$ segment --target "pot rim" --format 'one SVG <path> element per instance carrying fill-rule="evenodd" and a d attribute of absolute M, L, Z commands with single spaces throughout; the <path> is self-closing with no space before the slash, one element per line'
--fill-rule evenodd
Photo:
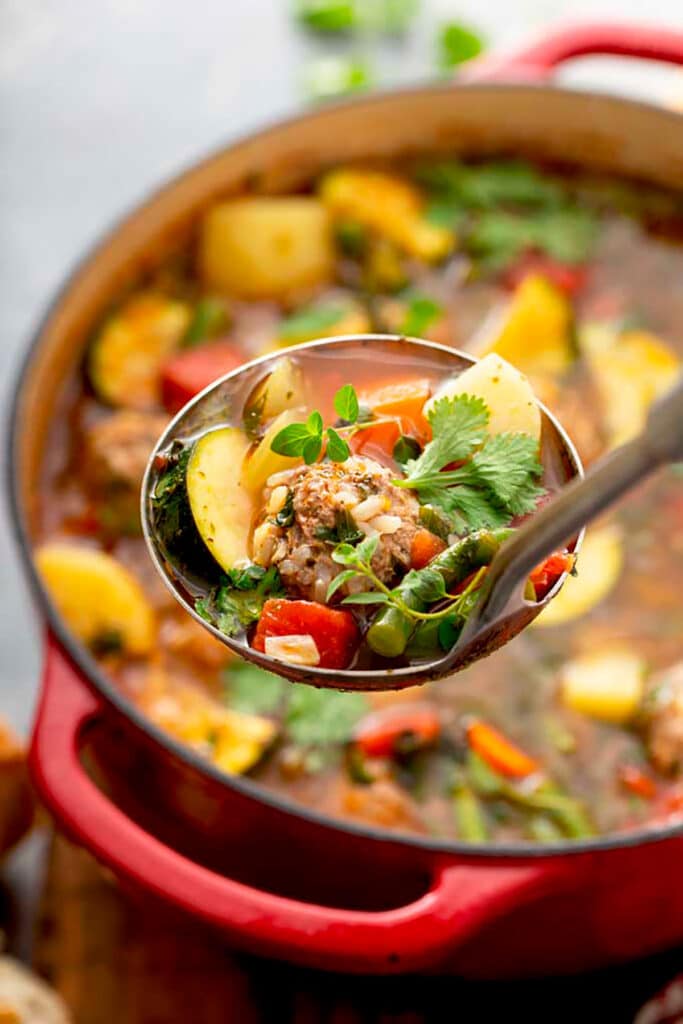
<path fill-rule="evenodd" d="M 211 779 L 277 811 L 300 818 L 310 824 L 378 842 L 413 847 L 428 853 L 457 855 L 479 860 L 540 859 L 647 845 L 683 836 L 683 819 L 679 824 L 646 828 L 579 841 L 568 840 L 547 845 L 524 842 L 505 844 L 472 844 L 388 830 L 327 815 L 267 789 L 249 776 L 227 775 L 190 748 L 161 730 L 119 691 L 83 645 L 77 641 L 59 615 L 38 574 L 19 493 L 18 444 L 20 406 L 26 382 L 45 328 L 92 259 L 124 226 L 185 179 L 227 152 L 304 121 L 320 120 L 336 109 L 372 106 L 417 95 L 452 95 L 455 90 L 478 91 L 559 92 L 581 101 L 605 100 L 642 111 L 681 128 L 681 113 L 650 103 L 605 92 L 559 87 L 542 83 L 514 82 L 448 82 L 379 90 L 368 96 L 337 101 L 317 109 L 277 119 L 217 147 L 173 173 L 100 232 L 81 258 L 77 260 L 45 308 L 14 371 L 12 396 L 6 419 L 5 480 L 11 527 L 30 586 L 47 626 L 78 672 L 82 684 L 93 688 L 116 712 L 175 757 Z"/>

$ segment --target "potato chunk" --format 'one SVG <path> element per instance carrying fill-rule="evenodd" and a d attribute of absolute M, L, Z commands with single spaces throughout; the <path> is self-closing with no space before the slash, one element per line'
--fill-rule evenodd
<path fill-rule="evenodd" d="M 589 653 L 565 664 L 561 674 L 561 693 L 563 703 L 575 711 L 597 719 L 618 724 L 624 724 L 633 718 L 639 710 L 644 690 L 645 666 L 641 658 L 628 648 L 616 648 Z"/>
<path fill-rule="evenodd" d="M 68 542 L 55 541 L 42 545 L 36 552 L 36 566 L 60 614 L 79 639 L 95 648 L 101 645 L 118 645 L 130 655 L 145 655 L 151 651 L 155 643 L 156 625 L 152 608 L 140 585 L 130 572 L 113 557 L 103 552 Z"/>
<path fill-rule="evenodd" d="M 492 353 L 464 371 L 461 375 L 446 382 L 426 404 L 424 410 L 426 416 L 434 402 L 443 397 L 453 397 L 464 394 L 476 396 L 484 400 L 490 411 L 489 432 L 495 434 L 508 431 L 528 434 L 540 441 L 541 429 L 541 413 L 532 388 L 526 377 L 498 355 Z"/>
<path fill-rule="evenodd" d="M 578 557 L 578 575 L 567 578 L 561 591 L 544 609 L 530 628 L 544 628 L 563 624 L 586 614 L 606 598 L 618 581 L 623 565 L 623 545 L 621 532 L 614 524 L 589 529 Z"/>
<path fill-rule="evenodd" d="M 280 299 L 296 291 L 327 283 L 332 277 L 334 256 L 329 215 L 324 205 L 316 198 L 300 196 L 243 198 L 218 204 L 207 212 L 201 228 L 199 259 L 201 277 L 210 288 L 246 299 Z"/>

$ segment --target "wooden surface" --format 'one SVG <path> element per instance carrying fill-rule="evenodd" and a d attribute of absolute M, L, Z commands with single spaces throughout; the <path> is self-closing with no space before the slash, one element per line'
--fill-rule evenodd
<path fill-rule="evenodd" d="M 57 836 L 52 842 L 34 940 L 34 966 L 62 995 L 73 1012 L 75 1024 L 289 1024 L 438 1024 L 448 1022 L 522 1021 L 526 1024 L 588 1020 L 606 1024 L 630 1023 L 638 1007 L 681 969 L 682 951 L 674 951 L 639 965 L 576 978 L 499 984 L 466 982 L 450 978 L 360 978 L 327 974 L 230 952 L 216 935 L 122 890 L 85 852 Z"/>

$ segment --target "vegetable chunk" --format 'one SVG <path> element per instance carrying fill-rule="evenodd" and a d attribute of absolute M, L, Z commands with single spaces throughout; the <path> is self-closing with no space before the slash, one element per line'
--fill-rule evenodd
<path fill-rule="evenodd" d="M 226 571 L 232 569 L 236 563 L 247 559 L 247 553 L 251 511 L 251 500 L 240 479 L 242 465 L 249 443 L 243 432 L 236 428 L 227 427 L 205 433 L 195 444 L 187 466 L 186 486 L 189 503 L 197 529 L 207 547 L 220 566 Z"/>
<path fill-rule="evenodd" d="M 294 292 L 326 283 L 332 278 L 334 253 L 329 216 L 323 204 L 315 198 L 299 196 L 284 197 L 259 197 L 239 199 L 219 204 L 209 210 L 202 225 L 199 258 L 201 276 L 209 287 L 245 299 L 280 299 Z"/>
<path fill-rule="evenodd" d="M 467 394 L 482 398 L 490 411 L 488 430 L 492 435 L 504 432 L 525 433 L 540 441 L 541 427 L 541 413 L 532 388 L 526 377 L 497 354 L 491 353 L 466 370 L 459 376 L 447 382 L 425 405 L 424 412 L 426 416 L 440 398 Z"/>
<path fill-rule="evenodd" d="M 630 721 L 638 711 L 643 696 L 645 675 L 644 661 L 628 648 L 615 648 L 607 651 L 593 652 L 565 664 L 561 676 L 561 690 L 563 703 L 577 712 L 605 721 L 620 724 Z"/>
<path fill-rule="evenodd" d="M 319 655 L 318 665 L 323 668 L 347 668 L 361 639 L 353 616 L 349 611 L 334 609 L 309 601 L 270 599 L 265 604 L 252 641 L 252 646 L 255 650 L 266 651 L 268 637 L 312 637 Z"/>
<path fill-rule="evenodd" d="M 184 304 L 150 292 L 135 295 L 111 318 L 106 322 L 92 344 L 89 354 L 88 371 L 95 390 L 102 399 L 112 405 L 141 409 L 151 408 L 157 405 L 160 397 L 160 369 L 167 357 L 178 348 L 190 321 L 190 308 Z"/>
<path fill-rule="evenodd" d="M 54 541 L 44 545 L 36 551 L 36 566 L 60 614 L 79 639 L 95 649 L 102 649 L 106 644 L 112 649 L 121 649 L 132 655 L 140 656 L 150 653 L 155 643 L 156 627 L 153 610 L 138 582 L 126 568 L 108 554 L 73 543 Z"/>

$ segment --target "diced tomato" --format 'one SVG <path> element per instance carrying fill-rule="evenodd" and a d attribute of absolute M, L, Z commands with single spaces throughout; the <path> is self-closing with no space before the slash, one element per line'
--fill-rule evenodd
<path fill-rule="evenodd" d="M 389 384 L 361 398 L 361 404 L 370 408 L 376 416 L 399 417 L 403 434 L 410 434 L 423 441 L 431 439 L 431 428 L 422 411 L 425 403 L 431 394 L 431 386 L 426 378 Z"/>
<path fill-rule="evenodd" d="M 657 793 L 657 788 L 655 780 L 647 773 L 637 766 L 632 764 L 623 764 L 619 770 L 619 779 L 622 785 L 630 792 L 644 799 L 649 800 L 654 798 Z"/>
<path fill-rule="evenodd" d="M 542 254 L 528 251 L 520 260 L 505 272 L 503 280 L 505 285 L 512 290 L 516 289 L 526 277 L 533 275 L 541 275 L 567 295 L 573 296 L 579 293 L 586 284 L 588 269 L 585 265 L 576 265 L 563 263 Z"/>
<path fill-rule="evenodd" d="M 507 776 L 521 778 L 539 770 L 539 763 L 510 741 L 500 731 L 480 720 L 474 720 L 467 725 L 467 738 L 471 748 L 483 758 L 491 767 Z"/>
<path fill-rule="evenodd" d="M 245 355 L 233 344 L 226 341 L 213 341 L 191 349 L 184 351 L 170 358 L 163 366 L 161 372 L 161 387 L 163 404 L 170 413 L 175 413 L 197 394 L 219 377 L 235 369 L 245 361 Z"/>
<path fill-rule="evenodd" d="M 414 569 L 422 569 L 437 555 L 445 549 L 446 545 L 444 541 L 428 530 L 424 529 L 420 529 L 414 534 L 411 546 L 411 567 Z"/>
<path fill-rule="evenodd" d="M 360 641 L 359 629 L 351 612 L 341 609 L 334 609 L 318 603 L 301 600 L 269 599 L 265 603 L 251 643 L 254 650 L 265 651 L 265 638 L 273 636 L 310 635 L 316 643 L 320 657 L 320 668 L 346 668 L 351 661 Z"/>
<path fill-rule="evenodd" d="M 574 553 L 567 552 L 555 552 L 532 571 L 529 578 L 534 588 L 537 600 L 542 600 L 554 585 L 563 573 L 571 571 L 575 561 Z"/>
<path fill-rule="evenodd" d="M 349 438 L 349 446 L 355 454 L 364 454 L 370 457 L 380 456 L 380 459 L 391 459 L 395 445 L 400 435 L 399 422 L 395 419 L 388 419 L 363 428 Z"/>
<path fill-rule="evenodd" d="M 396 754 L 404 753 L 432 745 L 438 738 L 441 728 L 439 717 L 435 709 L 426 705 L 396 706 L 371 713 L 361 720 L 354 731 L 353 740 L 367 757 L 390 757 Z"/>

